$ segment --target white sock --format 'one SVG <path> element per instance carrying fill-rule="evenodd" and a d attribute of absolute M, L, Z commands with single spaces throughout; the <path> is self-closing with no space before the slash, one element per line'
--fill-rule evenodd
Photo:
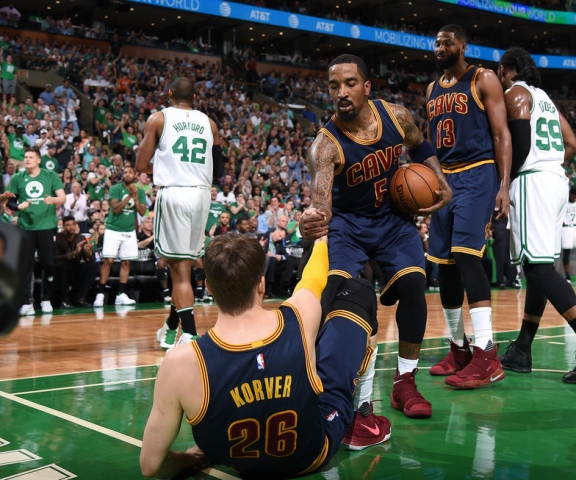
<path fill-rule="evenodd" d="M 463 346 L 465 334 L 464 330 L 463 313 L 462 307 L 458 307 L 460 308 L 448 309 L 443 308 L 444 315 L 450 332 L 450 336 L 452 341 L 459 346 Z"/>
<path fill-rule="evenodd" d="M 398 357 L 398 369 L 399 375 L 401 375 L 409 372 L 410 373 L 415 369 L 417 368 L 418 364 L 418 359 L 413 360 L 411 359 L 406 359 L 399 356 Z"/>
<path fill-rule="evenodd" d="M 470 309 L 470 313 L 475 335 L 475 346 L 485 350 L 488 344 L 488 342 L 493 340 L 491 307 L 478 307 Z"/>
<path fill-rule="evenodd" d="M 370 359 L 368 367 L 365 373 L 360 377 L 359 377 L 354 400 L 354 410 L 357 411 L 364 402 L 370 402 L 373 388 L 373 381 L 375 373 L 375 365 L 377 353 L 377 346 L 374 350 Z"/>

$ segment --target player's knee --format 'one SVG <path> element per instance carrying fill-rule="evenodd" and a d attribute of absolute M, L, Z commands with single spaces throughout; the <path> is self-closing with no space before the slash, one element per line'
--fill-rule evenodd
<path fill-rule="evenodd" d="M 386 290 L 382 292 L 380 299 L 380 303 L 385 306 L 392 306 L 399 300 L 407 296 L 411 296 L 415 292 L 420 292 L 424 294 L 426 283 L 426 277 L 420 272 L 412 272 L 401 276 L 391 284 L 387 286 Z"/>
<path fill-rule="evenodd" d="M 399 301 L 396 317 L 400 340 L 416 344 L 421 343 L 426 326 L 427 310 L 425 295 L 425 289 L 426 281 L 425 276 L 418 272 L 413 272 L 402 276 L 396 281 Z"/>
<path fill-rule="evenodd" d="M 424 295 L 426 284 L 426 276 L 420 272 L 412 272 L 401 276 L 395 281 L 398 299 L 401 300 L 408 298 L 413 298 Z"/>
<path fill-rule="evenodd" d="M 378 332 L 377 307 L 376 295 L 372 283 L 365 279 L 350 278 L 342 280 L 338 288 L 331 306 L 331 310 L 346 310 L 359 316 L 369 324 L 372 330 L 370 336 L 374 335 Z"/>
<path fill-rule="evenodd" d="M 532 264 L 528 262 L 524 262 L 523 267 L 524 273 L 527 279 L 534 281 L 535 283 L 539 283 L 545 278 L 549 275 L 554 275 L 555 271 L 553 264 Z"/>
<path fill-rule="evenodd" d="M 490 301 L 491 297 L 490 284 L 486 273 L 482 264 L 481 258 L 475 255 L 467 254 L 459 252 L 455 252 L 454 257 L 462 278 L 466 292 L 469 305 L 484 301 Z"/>
<path fill-rule="evenodd" d="M 559 313 L 562 314 L 576 305 L 576 298 L 572 286 L 565 281 L 560 274 L 557 273 L 553 264 L 531 264 L 524 262 L 524 271 L 526 278 L 528 284 L 536 284 L 543 292 L 545 296 Z"/>

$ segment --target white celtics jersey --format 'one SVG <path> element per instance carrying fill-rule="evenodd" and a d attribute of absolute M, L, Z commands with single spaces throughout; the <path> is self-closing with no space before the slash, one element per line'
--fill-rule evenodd
<path fill-rule="evenodd" d="M 567 204 L 567 209 L 564 217 L 563 224 L 565 226 L 576 227 L 576 202 L 573 203 L 569 202 Z"/>
<path fill-rule="evenodd" d="M 554 172 L 565 177 L 563 166 L 565 151 L 561 129 L 559 112 L 553 102 L 543 90 L 529 85 L 522 81 L 517 81 L 510 88 L 518 86 L 526 89 L 532 95 L 532 106 L 530 114 L 531 135 L 532 143 L 530 151 L 525 162 L 518 172 L 535 171 L 545 171 Z"/>
<path fill-rule="evenodd" d="M 161 111 L 164 117 L 164 127 L 154 156 L 153 167 L 154 183 L 160 187 L 177 186 L 190 186 L 210 188 L 212 182 L 213 168 L 212 148 L 214 139 L 209 119 L 206 115 L 199 111 L 173 107 L 169 107 Z"/>

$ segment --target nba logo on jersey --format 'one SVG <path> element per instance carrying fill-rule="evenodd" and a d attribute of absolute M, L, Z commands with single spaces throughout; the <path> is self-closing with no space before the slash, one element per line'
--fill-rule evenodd
<path fill-rule="evenodd" d="M 339 416 L 338 411 L 335 411 L 331 413 L 326 417 L 327 421 L 331 422 L 332 421 L 337 417 Z"/>
<path fill-rule="evenodd" d="M 262 353 L 259 353 L 256 357 L 258 368 L 258 370 L 263 370 L 265 369 L 265 365 L 264 356 Z"/>

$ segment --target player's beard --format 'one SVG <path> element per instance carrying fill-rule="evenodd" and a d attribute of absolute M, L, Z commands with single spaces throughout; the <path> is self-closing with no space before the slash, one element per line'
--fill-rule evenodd
<path fill-rule="evenodd" d="M 352 109 L 346 112 L 341 112 L 337 105 L 336 114 L 337 118 L 342 121 L 348 122 L 353 120 L 357 117 L 358 113 L 357 109 L 356 108 L 352 108 Z M 350 101 L 345 103 L 352 105 Z"/>
<path fill-rule="evenodd" d="M 458 51 L 457 53 L 451 54 L 440 60 L 440 59 L 436 58 L 436 64 L 439 69 L 444 70 L 445 70 L 451 67 L 457 63 L 460 57 L 460 53 Z"/>

